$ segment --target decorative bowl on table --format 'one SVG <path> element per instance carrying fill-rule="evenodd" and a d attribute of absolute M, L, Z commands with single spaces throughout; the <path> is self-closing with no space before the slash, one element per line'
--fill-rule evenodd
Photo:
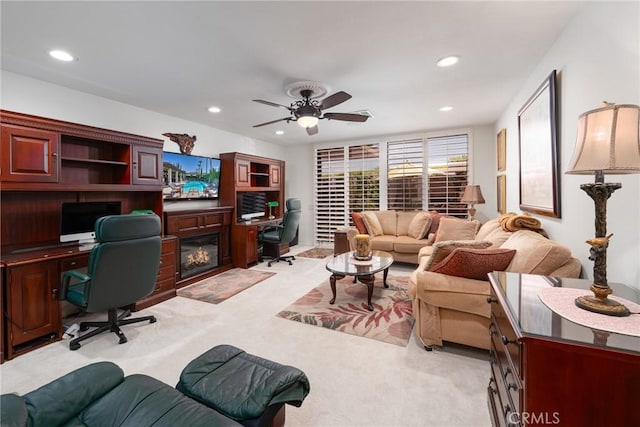
<path fill-rule="evenodd" d="M 360 255 L 355 251 L 354 250 L 352 255 L 355 260 L 363 261 L 367 261 L 372 259 L 372 253 L 368 253 L 370 254 L 364 256 Z"/>

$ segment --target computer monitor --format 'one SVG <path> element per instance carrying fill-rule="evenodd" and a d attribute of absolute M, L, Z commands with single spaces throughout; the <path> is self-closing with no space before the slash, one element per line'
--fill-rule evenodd
<path fill-rule="evenodd" d="M 121 215 L 121 201 L 98 201 L 96 202 L 63 202 L 61 208 L 61 225 L 60 242 L 69 242 L 78 241 L 79 245 L 83 245 L 95 243 L 95 223 L 98 218 L 109 215 Z"/>

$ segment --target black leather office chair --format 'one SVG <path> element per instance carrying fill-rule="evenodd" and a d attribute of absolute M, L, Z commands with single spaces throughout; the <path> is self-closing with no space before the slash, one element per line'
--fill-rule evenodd
<path fill-rule="evenodd" d="M 282 223 L 274 229 L 266 230 L 259 235 L 259 244 L 263 246 L 263 254 L 272 258 L 268 263 L 269 268 L 273 262 L 286 261 L 292 266 L 292 260 L 295 260 L 295 256 L 290 255 L 284 256 L 280 254 L 281 244 L 289 244 L 295 239 L 300 220 L 301 210 L 301 203 L 299 199 L 292 198 L 286 200 L 286 211 L 283 217 Z"/>
<path fill-rule="evenodd" d="M 98 244 L 91 250 L 87 274 L 77 270 L 64 271 L 60 293 L 60 299 L 66 300 L 86 312 L 108 311 L 108 320 L 101 322 L 81 322 L 79 330 L 83 331 L 91 327 L 98 328 L 70 341 L 70 350 L 78 350 L 81 341 L 106 331 L 111 331 L 118 335 L 120 344 L 127 342 L 127 338 L 119 328 L 123 325 L 145 321 L 156 322 L 155 316 L 123 319 L 131 314 L 127 309 L 118 317 L 117 308 L 132 304 L 150 294 L 154 289 L 160 262 L 161 250 L 161 228 L 159 216 L 151 214 L 142 215 L 117 215 L 101 217 L 96 221 L 95 232 Z"/>

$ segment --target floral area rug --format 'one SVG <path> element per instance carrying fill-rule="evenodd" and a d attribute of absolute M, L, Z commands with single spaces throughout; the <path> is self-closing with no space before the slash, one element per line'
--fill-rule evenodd
<path fill-rule="evenodd" d="M 220 303 L 246 289 L 276 274 L 271 272 L 264 272 L 247 269 L 234 268 L 215 276 L 205 279 L 183 288 L 177 290 L 177 295 L 214 304 Z"/>
<path fill-rule="evenodd" d="M 321 259 L 325 258 L 328 256 L 333 254 L 333 249 L 325 248 L 313 248 L 308 250 L 307 250 L 295 255 L 297 257 L 301 257 Z"/>
<path fill-rule="evenodd" d="M 332 294 L 328 279 L 276 315 L 277 316 L 307 324 L 322 327 L 398 345 L 407 346 L 414 323 L 411 302 L 407 290 L 409 277 L 389 275 L 387 279 L 388 289 L 383 288 L 382 279 L 382 273 L 377 273 L 372 298 L 373 311 L 368 311 L 366 306 L 367 290 L 366 285 L 359 283 L 353 283 L 353 277 L 347 277 L 336 281 L 336 300 L 334 305 L 329 304 Z"/>

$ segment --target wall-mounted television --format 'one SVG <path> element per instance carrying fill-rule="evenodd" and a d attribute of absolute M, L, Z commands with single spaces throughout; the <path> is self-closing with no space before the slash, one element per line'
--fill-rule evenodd
<path fill-rule="evenodd" d="M 217 158 L 169 152 L 163 152 L 163 200 L 217 199 L 219 194 L 220 174 L 220 169 L 221 161 Z"/>
<path fill-rule="evenodd" d="M 77 241 L 81 245 L 95 243 L 95 223 L 98 218 L 104 216 L 121 214 L 121 201 L 98 201 L 96 202 L 64 202 L 61 206 L 61 225 L 60 242 L 70 242 Z"/>

